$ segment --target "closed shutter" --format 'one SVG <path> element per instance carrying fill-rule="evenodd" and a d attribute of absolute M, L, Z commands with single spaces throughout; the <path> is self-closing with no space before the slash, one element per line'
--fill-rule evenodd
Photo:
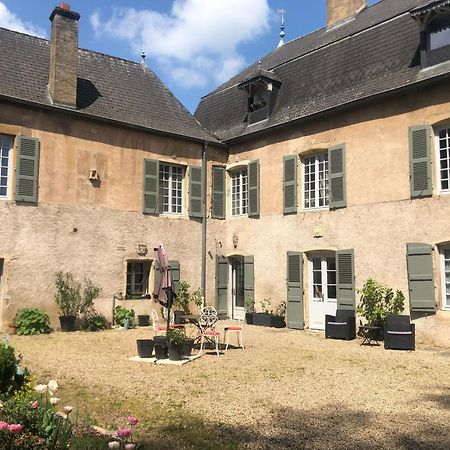
<path fill-rule="evenodd" d="M 411 127 L 409 130 L 410 164 L 410 184 L 411 198 L 418 198 L 432 195 L 431 155 L 431 131 L 429 126 L 425 125 Z"/>
<path fill-rule="evenodd" d="M 227 258 L 222 256 L 217 256 L 216 259 L 216 309 L 219 315 L 227 315 L 227 301 L 228 279 L 229 266 Z"/>
<path fill-rule="evenodd" d="M 245 305 L 247 302 L 247 300 L 255 301 L 254 290 L 254 256 L 244 256 L 244 295 Z"/>
<path fill-rule="evenodd" d="M 173 290 L 176 294 L 178 291 L 180 279 L 180 265 L 179 261 L 174 260 L 170 260 L 169 263 L 170 269 L 171 269 L 173 285 Z"/>
<path fill-rule="evenodd" d="M 328 150 L 329 178 L 329 205 L 331 209 L 341 208 L 346 207 L 346 203 L 345 158 L 345 145 L 342 144 L 337 146 L 333 147 Z"/>
<path fill-rule="evenodd" d="M 15 193 L 15 201 L 22 202 L 37 203 L 38 199 L 38 181 L 39 159 L 39 153 L 40 147 L 38 139 L 24 136 L 18 136 L 17 139 L 16 178 Z"/>
<path fill-rule="evenodd" d="M 304 329 L 304 315 L 303 292 L 303 254 L 298 252 L 288 252 L 287 255 L 287 327 L 293 329 Z"/>
<path fill-rule="evenodd" d="M 190 167 L 189 170 L 190 179 L 189 200 L 189 216 L 194 217 L 203 218 L 203 192 L 202 173 L 202 169 L 198 167 Z"/>
<path fill-rule="evenodd" d="M 435 299 L 435 290 L 433 266 L 433 255 L 432 246 L 428 244 L 412 243 L 407 243 L 407 262 L 409 290 L 409 299 L 411 311 L 422 312 L 433 312 L 436 310 Z"/>
<path fill-rule="evenodd" d="M 343 250 L 336 253 L 337 277 L 337 310 L 355 310 L 355 297 L 354 262 L 354 250 Z"/>
<path fill-rule="evenodd" d="M 226 181 L 225 174 L 226 172 L 224 167 L 213 166 L 212 171 L 212 212 L 211 217 L 217 219 L 225 219 L 226 192 Z"/>
<path fill-rule="evenodd" d="M 145 159 L 144 162 L 143 185 L 143 212 L 147 214 L 158 214 L 160 211 L 159 184 L 159 161 Z"/>
<path fill-rule="evenodd" d="M 283 170 L 284 174 L 283 179 L 283 213 L 286 214 L 293 213 L 297 212 L 297 155 L 291 155 L 283 157 Z"/>
<path fill-rule="evenodd" d="M 255 217 L 259 216 L 260 212 L 260 172 L 259 161 L 258 160 L 251 162 L 248 166 L 248 217 Z"/>

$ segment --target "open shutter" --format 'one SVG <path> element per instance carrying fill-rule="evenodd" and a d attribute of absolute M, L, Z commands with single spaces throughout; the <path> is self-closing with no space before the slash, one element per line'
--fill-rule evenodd
<path fill-rule="evenodd" d="M 245 256 L 244 259 L 244 298 L 245 304 L 249 300 L 255 300 L 254 291 L 254 256 Z"/>
<path fill-rule="evenodd" d="M 223 256 L 217 256 L 216 259 L 216 309 L 219 315 L 227 315 L 227 301 L 228 279 L 229 266 L 228 259 Z"/>
<path fill-rule="evenodd" d="M 354 250 L 343 250 L 336 252 L 337 276 L 337 309 L 351 310 L 355 310 L 355 297 L 354 262 Z"/>
<path fill-rule="evenodd" d="M 331 209 L 342 208 L 347 206 L 346 200 L 345 171 L 345 145 L 342 144 L 337 146 L 333 147 L 328 150 L 329 176 L 329 205 Z"/>
<path fill-rule="evenodd" d="M 226 192 L 226 181 L 225 174 L 226 172 L 224 167 L 213 166 L 212 171 L 212 212 L 211 217 L 217 219 L 225 219 Z"/>
<path fill-rule="evenodd" d="M 18 136 L 17 139 L 16 178 L 15 195 L 15 200 L 21 202 L 37 203 L 38 199 L 38 178 L 39 156 L 39 139 L 22 136 Z"/>
<path fill-rule="evenodd" d="M 189 216 L 192 217 L 203 218 L 203 192 L 202 173 L 202 169 L 198 167 L 190 167 L 189 170 L 190 181 L 189 198 Z"/>
<path fill-rule="evenodd" d="M 430 127 L 426 125 L 422 125 L 418 126 L 410 127 L 409 132 L 410 162 L 410 182 L 411 198 L 418 198 L 432 195 L 431 155 L 431 134 Z"/>
<path fill-rule="evenodd" d="M 304 315 L 303 292 L 303 254 L 298 252 L 288 252 L 287 255 L 287 327 L 293 329 L 304 329 Z"/>
<path fill-rule="evenodd" d="M 284 172 L 283 181 L 283 213 L 286 214 L 293 213 L 297 212 L 297 155 L 291 155 L 283 157 L 283 174 Z"/>
<path fill-rule="evenodd" d="M 408 271 L 409 299 L 411 311 L 424 312 L 434 312 L 436 308 L 435 301 L 435 290 L 433 266 L 433 255 L 432 246 L 428 244 L 412 243 L 407 243 L 407 263 Z"/>
<path fill-rule="evenodd" d="M 248 163 L 248 217 L 255 217 L 259 216 L 260 212 L 260 173 L 259 160 Z"/>
<path fill-rule="evenodd" d="M 145 159 L 144 162 L 143 185 L 143 212 L 149 214 L 158 214 L 160 205 L 159 204 L 159 161 Z"/>
<path fill-rule="evenodd" d="M 178 291 L 180 279 L 180 265 L 179 261 L 174 260 L 170 260 L 169 263 L 172 275 L 173 285 L 174 289 L 173 290 L 176 294 Z"/>

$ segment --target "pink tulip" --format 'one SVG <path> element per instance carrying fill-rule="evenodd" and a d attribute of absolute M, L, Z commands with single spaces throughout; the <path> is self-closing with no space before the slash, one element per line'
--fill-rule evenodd
<path fill-rule="evenodd" d="M 38 400 L 35 400 L 32 404 L 32 408 L 35 409 L 37 409 L 39 407 L 39 403 Z"/>
<path fill-rule="evenodd" d="M 124 450 L 134 450 L 135 448 L 135 444 L 131 443 L 127 443 L 129 444 L 126 444 L 124 448 L 126 449 Z"/>
<path fill-rule="evenodd" d="M 66 405 L 63 409 L 66 414 L 70 414 L 72 412 L 73 408 L 72 406 L 68 405 Z"/>
<path fill-rule="evenodd" d="M 17 434 L 21 433 L 23 426 L 20 424 L 11 424 L 10 426 L 9 424 L 9 429 L 12 433 Z"/>
<path fill-rule="evenodd" d="M 133 426 L 137 425 L 138 421 L 138 419 L 134 416 L 129 416 L 128 419 L 128 423 Z"/>
<path fill-rule="evenodd" d="M 1 421 L 0 422 L 0 430 L 9 430 L 9 424 L 7 422 Z"/>
<path fill-rule="evenodd" d="M 123 438 L 127 438 L 131 435 L 132 431 L 130 428 L 119 428 L 117 431 L 117 433 L 118 437 Z"/>

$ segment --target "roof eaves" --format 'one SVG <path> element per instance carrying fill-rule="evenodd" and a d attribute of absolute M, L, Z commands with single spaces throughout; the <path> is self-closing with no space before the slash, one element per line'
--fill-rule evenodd
<path fill-rule="evenodd" d="M 411 16 L 414 17 L 420 16 L 422 15 L 450 5 L 450 0 L 433 0 L 425 5 L 415 8 L 414 9 L 410 11 Z"/>

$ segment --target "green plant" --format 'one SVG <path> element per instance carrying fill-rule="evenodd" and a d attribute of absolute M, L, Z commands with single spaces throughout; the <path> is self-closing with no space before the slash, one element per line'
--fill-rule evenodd
<path fill-rule="evenodd" d="M 90 312 L 83 317 L 81 326 L 82 330 L 95 332 L 96 331 L 104 330 L 108 328 L 108 324 L 107 320 L 104 315 L 95 310 L 91 310 Z"/>
<path fill-rule="evenodd" d="M 0 392 L 6 392 L 10 388 L 15 371 L 16 367 L 16 359 L 13 347 L 10 346 L 7 341 L 2 341 L 0 344 Z"/>
<path fill-rule="evenodd" d="M 15 318 L 14 322 L 16 327 L 16 331 L 18 335 L 34 335 L 50 333 L 51 330 L 49 316 L 43 311 L 36 308 L 25 308 L 18 311 Z"/>
<path fill-rule="evenodd" d="M 247 313 L 251 313 L 255 312 L 255 301 L 252 296 L 247 296 L 245 300 L 245 308 Z"/>
<path fill-rule="evenodd" d="M 202 292 L 200 288 L 199 288 L 191 294 L 191 301 L 199 308 L 201 308 L 203 304 L 203 299 Z"/>
<path fill-rule="evenodd" d="M 188 306 L 190 299 L 189 289 L 190 287 L 189 283 L 185 281 L 180 281 L 178 288 L 177 294 L 174 300 L 173 305 L 178 308 L 183 308 Z"/>
<path fill-rule="evenodd" d="M 368 326 L 376 326 L 381 327 L 389 314 L 400 314 L 404 309 L 404 302 L 405 298 L 403 293 L 399 290 L 394 291 L 390 288 L 370 278 L 369 278 L 357 292 L 361 294 L 360 303 L 357 308 L 357 312 L 365 318 Z"/>
<path fill-rule="evenodd" d="M 82 306 L 82 287 L 80 282 L 74 279 L 73 275 L 69 272 L 64 273 L 60 271 L 55 274 L 55 284 L 56 288 L 55 299 L 56 303 L 60 310 L 60 314 L 64 316 L 77 316 L 79 313 Z"/>
<path fill-rule="evenodd" d="M 285 300 L 283 300 L 276 308 L 274 314 L 274 315 L 285 318 L 286 312 L 287 305 Z"/>
<path fill-rule="evenodd" d="M 273 310 L 269 309 L 271 305 L 271 299 L 269 298 L 264 298 L 261 302 L 261 308 L 263 313 L 267 314 L 271 314 L 273 312 L 271 311 Z"/>
<path fill-rule="evenodd" d="M 135 311 L 132 309 L 129 310 L 125 308 L 120 305 L 116 305 L 114 312 L 114 315 L 115 323 L 120 326 L 124 326 L 124 320 L 127 319 L 134 319 L 135 315 Z"/>
<path fill-rule="evenodd" d="M 186 337 L 184 329 L 180 328 L 174 328 L 169 330 L 169 340 L 170 344 L 177 345 L 182 344 L 184 341 Z"/>
<path fill-rule="evenodd" d="M 94 301 L 100 294 L 102 290 L 99 286 L 95 285 L 89 278 L 85 278 L 82 290 L 82 301 L 80 307 L 80 313 L 82 314 L 91 313 L 91 311 L 94 307 Z"/>

